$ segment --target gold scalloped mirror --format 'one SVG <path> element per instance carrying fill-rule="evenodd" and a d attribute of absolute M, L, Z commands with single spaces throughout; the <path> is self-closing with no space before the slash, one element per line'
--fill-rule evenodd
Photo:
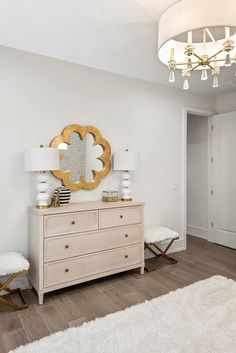
<path fill-rule="evenodd" d="M 58 148 L 60 152 L 60 170 L 52 172 L 54 176 L 62 180 L 63 185 L 73 190 L 85 189 L 90 190 L 96 188 L 100 183 L 103 178 L 109 174 L 111 167 L 110 159 L 111 153 L 110 145 L 107 140 L 103 139 L 98 129 L 92 126 L 82 126 L 74 124 L 64 128 L 61 135 L 55 137 L 49 146 Z"/>

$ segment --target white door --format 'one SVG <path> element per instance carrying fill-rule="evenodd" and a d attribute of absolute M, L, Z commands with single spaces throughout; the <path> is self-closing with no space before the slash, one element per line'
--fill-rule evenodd
<path fill-rule="evenodd" d="M 236 249 L 236 112 L 221 114 L 213 117 L 213 135 L 212 158 L 212 185 L 211 208 L 211 219 L 208 240 L 220 244 Z"/>

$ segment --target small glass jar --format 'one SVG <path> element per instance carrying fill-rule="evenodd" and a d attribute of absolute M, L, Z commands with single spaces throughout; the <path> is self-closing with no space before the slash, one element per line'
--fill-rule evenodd
<path fill-rule="evenodd" d="M 106 202 L 114 202 L 118 201 L 118 192 L 116 191 L 103 191 L 102 196 L 102 200 Z"/>

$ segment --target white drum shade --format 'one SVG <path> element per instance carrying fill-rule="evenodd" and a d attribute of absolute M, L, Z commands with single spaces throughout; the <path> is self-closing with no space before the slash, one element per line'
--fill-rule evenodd
<path fill-rule="evenodd" d="M 121 171 L 129 170 L 127 171 L 137 170 L 138 164 L 138 153 L 133 151 L 127 150 L 123 150 L 125 151 L 118 151 L 113 154 L 113 169 L 116 170 L 123 170 Z"/>
<path fill-rule="evenodd" d="M 59 160 L 59 151 L 57 148 L 43 147 L 35 147 L 29 149 L 25 151 L 24 155 L 25 163 L 25 170 L 30 171 L 47 171 L 58 170 L 60 169 Z"/>
<path fill-rule="evenodd" d="M 228 0 L 225 2 L 218 0 L 181 0 L 170 7 L 163 13 L 159 21 L 158 42 L 158 48 L 162 47 L 163 44 L 180 34 L 196 29 L 210 27 L 236 27 L 236 4 L 235 0 Z"/>
<path fill-rule="evenodd" d="M 203 28 L 232 27 L 236 27 L 236 4 L 235 0 L 228 0 L 225 2 L 217 0 L 181 0 L 170 7 L 163 13 L 159 21 L 158 38 L 158 46 L 159 58 L 164 64 L 168 64 L 170 48 L 174 48 L 175 52 L 175 61 L 181 61 L 181 57 L 187 41 L 187 35 L 186 38 L 186 43 L 174 39 L 180 35 L 192 31 Z M 207 50 L 209 54 L 213 54 L 217 52 L 218 48 L 221 49 L 225 38 L 217 38 L 218 42 L 218 46 L 212 42 L 207 42 Z M 202 43 L 194 43 L 197 52 L 201 54 L 202 48 Z M 236 41 L 236 35 L 235 34 L 230 38 Z"/>

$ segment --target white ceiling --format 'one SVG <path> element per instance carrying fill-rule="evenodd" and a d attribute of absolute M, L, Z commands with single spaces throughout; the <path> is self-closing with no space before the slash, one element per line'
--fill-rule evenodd
<path fill-rule="evenodd" d="M 159 62 L 157 55 L 157 22 L 161 14 L 167 7 L 176 2 L 176 0 L 0 0 L 0 45 L 11 47 L 99 69 L 123 75 L 168 85 L 168 69 Z M 218 89 L 213 89 L 211 79 L 207 82 L 202 82 L 199 77 L 199 73 L 193 73 L 190 84 L 192 91 L 207 94 L 220 94 L 229 90 L 236 90 L 235 64 L 234 67 L 222 70 L 220 82 L 222 86 Z M 182 80 L 178 72 L 179 77 L 176 83 L 170 86 L 182 88 Z"/>

